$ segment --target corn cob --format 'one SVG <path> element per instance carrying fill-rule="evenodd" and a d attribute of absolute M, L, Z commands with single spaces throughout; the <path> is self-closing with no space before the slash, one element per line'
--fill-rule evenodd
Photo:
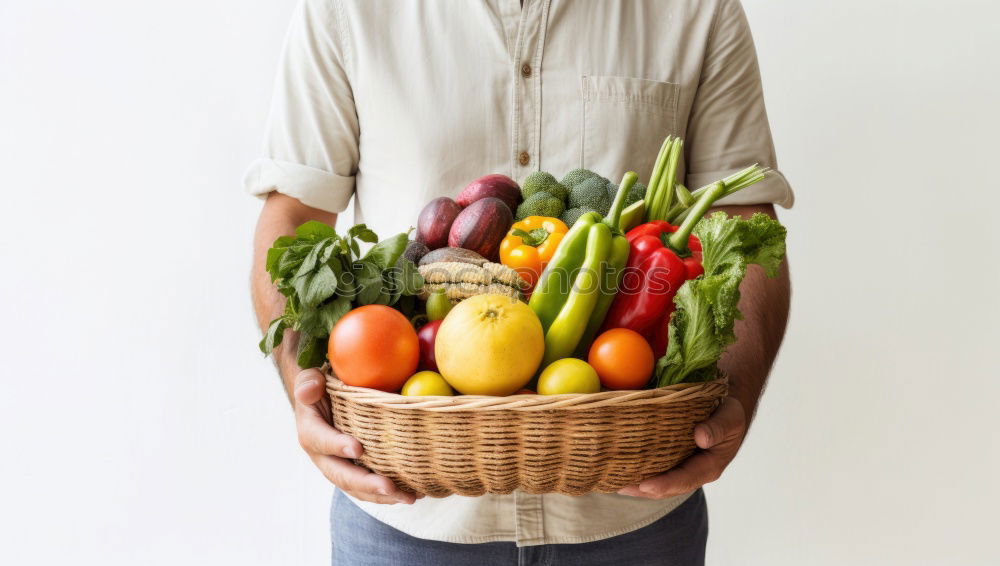
<path fill-rule="evenodd" d="M 419 295 L 420 299 L 426 299 L 435 289 L 444 289 L 447 297 L 453 304 L 471 296 L 483 294 L 499 294 L 519 299 L 523 298 L 521 290 L 527 285 L 512 268 L 488 261 L 481 266 L 459 262 L 436 262 L 417 267 L 426 282 Z"/>

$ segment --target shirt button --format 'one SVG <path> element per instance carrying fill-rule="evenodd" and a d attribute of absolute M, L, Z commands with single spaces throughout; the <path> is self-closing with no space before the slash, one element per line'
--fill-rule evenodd
<path fill-rule="evenodd" d="M 521 166 L 527 166 L 530 161 L 530 155 L 525 151 L 521 151 L 518 156 L 518 161 Z"/>
<path fill-rule="evenodd" d="M 527 78 L 531 76 L 532 70 L 531 66 L 526 63 L 522 65 L 521 69 L 521 73 L 523 77 Z"/>

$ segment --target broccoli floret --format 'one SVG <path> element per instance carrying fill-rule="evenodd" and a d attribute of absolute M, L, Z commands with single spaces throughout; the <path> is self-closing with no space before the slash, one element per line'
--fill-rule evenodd
<path fill-rule="evenodd" d="M 534 193 L 518 206 L 515 217 L 518 221 L 530 216 L 538 215 L 536 216 L 559 217 L 565 209 L 565 205 L 562 200 L 545 191 Z"/>
<path fill-rule="evenodd" d="M 627 207 L 630 205 L 643 199 L 647 190 L 646 185 L 640 182 L 635 182 L 626 198 L 624 206 Z M 612 202 L 617 194 L 618 185 L 613 183 L 609 183 L 608 188 L 608 193 Z"/>
<path fill-rule="evenodd" d="M 561 182 L 566 187 L 571 188 L 589 179 L 596 177 L 600 177 L 598 174 L 586 169 L 575 169 L 565 174 Z"/>
<path fill-rule="evenodd" d="M 609 180 L 606 186 L 609 198 L 613 201 L 617 193 L 618 185 L 615 183 Z"/>
<path fill-rule="evenodd" d="M 596 211 L 603 215 L 607 213 L 611 204 L 611 200 L 608 195 L 607 186 L 607 180 L 599 176 L 593 177 L 571 188 L 569 193 L 568 204 L 569 208 L 585 208 L 589 210 Z"/>
<path fill-rule="evenodd" d="M 551 195 L 565 202 L 568 194 L 568 189 L 556 180 L 554 176 L 549 173 L 542 171 L 538 171 L 527 176 L 521 186 L 522 197 L 526 200 L 533 195 L 539 192 L 547 192 Z"/>
<path fill-rule="evenodd" d="M 560 219 L 568 226 L 572 226 L 582 215 L 591 211 L 585 208 L 575 207 L 577 208 L 569 208 L 564 211 L 560 217 Z"/>

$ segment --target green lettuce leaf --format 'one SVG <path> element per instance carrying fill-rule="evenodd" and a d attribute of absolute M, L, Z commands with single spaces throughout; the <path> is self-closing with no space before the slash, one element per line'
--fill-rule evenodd
<path fill-rule="evenodd" d="M 749 264 L 761 265 L 769 278 L 775 276 L 784 257 L 786 229 L 768 215 L 757 213 L 747 219 L 737 217 L 729 218 L 724 212 L 718 212 L 698 222 L 693 232 L 702 243 L 704 275 L 683 285 L 674 297 L 675 309 L 668 329 L 669 339 L 667 352 L 657 363 L 657 383 L 660 387 L 677 383 L 710 380 L 717 376 L 717 364 L 726 348 L 735 341 L 734 324 L 742 316 L 737 307 L 740 297 L 739 287 Z"/>

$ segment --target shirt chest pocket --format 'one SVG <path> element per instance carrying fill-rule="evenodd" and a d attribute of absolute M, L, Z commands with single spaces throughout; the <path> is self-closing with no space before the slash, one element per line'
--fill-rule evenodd
<path fill-rule="evenodd" d="M 681 89 L 678 84 L 637 78 L 604 76 L 582 76 L 582 93 L 584 102 L 581 161 L 583 166 L 617 182 L 626 170 L 636 171 L 644 182 L 648 177 L 663 139 L 669 134 L 680 135 L 678 128 L 678 103 Z"/>

